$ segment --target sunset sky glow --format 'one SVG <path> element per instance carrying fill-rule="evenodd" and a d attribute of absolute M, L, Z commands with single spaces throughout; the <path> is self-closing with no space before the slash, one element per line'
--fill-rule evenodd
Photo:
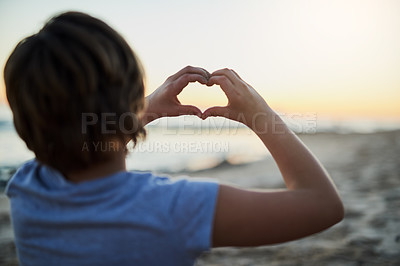
<path fill-rule="evenodd" d="M 284 112 L 311 112 L 333 117 L 351 116 L 381 118 L 400 118 L 400 1 L 381 0 L 297 1 L 293 0 L 259 1 L 77 1 L 41 1 L 1 0 L 0 5 L 0 61 L 2 69 L 9 55 L 19 40 L 38 31 L 47 19 L 57 13 L 69 10 L 83 11 L 106 21 L 126 38 L 145 66 L 147 82 L 147 93 L 152 92 L 170 75 L 187 65 L 201 66 L 210 71 L 225 67 L 234 69 L 266 99 L 272 107 Z M 194 104 L 204 108 L 214 105 L 222 105 L 226 103 L 225 97 L 218 87 L 207 88 L 195 84 L 188 87 L 180 97 L 183 103 Z M 0 82 L 0 101 L 6 103 L 3 76 Z"/>

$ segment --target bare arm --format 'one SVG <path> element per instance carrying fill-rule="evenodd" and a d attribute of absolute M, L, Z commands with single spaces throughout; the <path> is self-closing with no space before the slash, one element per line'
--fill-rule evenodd
<path fill-rule="evenodd" d="M 323 230 L 340 221 L 343 217 L 343 206 L 332 181 L 323 167 L 308 149 L 267 104 L 261 96 L 232 70 L 224 69 L 213 73 L 207 85 L 219 84 L 229 99 L 227 107 L 214 107 L 205 111 L 201 118 L 205 119 L 210 116 L 223 116 L 244 123 L 256 133 L 270 151 L 280 170 L 286 185 L 288 189 L 266 192 L 257 192 L 224 185 L 220 185 L 213 228 L 213 246 L 252 246 L 279 243 L 300 238 Z"/>

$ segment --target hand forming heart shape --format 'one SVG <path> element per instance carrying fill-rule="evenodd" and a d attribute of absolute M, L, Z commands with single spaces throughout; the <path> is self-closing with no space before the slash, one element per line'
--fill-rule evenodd
<path fill-rule="evenodd" d="M 142 118 L 143 125 L 161 117 L 168 117 L 184 115 L 195 115 L 203 119 L 212 116 L 220 116 L 241 122 L 247 125 L 252 120 L 252 116 L 258 112 L 264 111 L 269 108 L 264 100 L 251 86 L 241 79 L 235 71 L 228 69 L 217 70 L 211 74 L 205 69 L 197 67 L 187 66 L 175 74 L 169 77 L 159 88 L 146 98 L 146 111 Z M 219 106 L 211 107 L 202 113 L 196 106 L 190 105 L 182 105 L 177 97 L 186 86 L 192 82 L 198 82 L 206 86 L 219 85 L 226 95 L 228 99 L 228 105 L 223 107 Z"/>

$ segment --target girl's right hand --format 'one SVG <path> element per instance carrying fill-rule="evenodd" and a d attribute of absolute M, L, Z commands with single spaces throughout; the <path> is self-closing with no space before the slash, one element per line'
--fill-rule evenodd
<path fill-rule="evenodd" d="M 244 123 L 254 131 L 263 142 L 270 152 L 277 164 L 285 182 L 287 189 L 267 190 L 251 190 L 220 184 L 213 225 L 213 247 L 230 246 L 254 246 L 280 243 L 300 238 L 323 230 L 333 225 L 343 219 L 344 212 L 343 205 L 333 182 L 326 171 L 311 152 L 301 141 L 272 110 L 258 93 L 232 70 L 224 69 L 212 73 L 207 85 L 219 84 L 228 98 L 228 105 L 224 107 L 211 107 L 203 113 L 202 118 L 204 119 L 210 116 L 221 116 Z"/>
<path fill-rule="evenodd" d="M 223 107 L 219 106 L 208 108 L 202 115 L 202 119 L 205 119 L 211 116 L 220 116 L 243 123 L 254 130 L 255 124 L 255 120 L 258 115 L 268 112 L 273 112 L 263 98 L 257 92 L 253 87 L 241 79 L 239 75 L 234 71 L 226 68 L 224 69 L 218 70 L 212 73 L 210 78 L 207 83 L 207 86 L 211 86 L 216 84 L 219 85 L 226 95 L 228 99 L 228 105 Z"/>

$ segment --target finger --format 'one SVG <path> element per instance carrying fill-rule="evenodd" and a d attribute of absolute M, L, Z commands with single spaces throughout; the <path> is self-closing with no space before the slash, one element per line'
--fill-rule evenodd
<path fill-rule="evenodd" d="M 235 70 L 231 69 L 232 72 L 238 77 L 240 81 L 247 85 L 251 87 L 251 85 L 247 83 L 247 82 L 243 80 Z"/>
<path fill-rule="evenodd" d="M 228 99 L 233 96 L 236 92 L 235 91 L 234 86 L 230 80 L 224 75 L 220 75 L 222 76 L 212 76 L 208 81 L 206 86 L 219 85 L 224 92 L 228 98 Z"/>
<path fill-rule="evenodd" d="M 230 69 L 239 79 L 243 81 L 243 80 L 235 70 L 231 69 Z"/>
<path fill-rule="evenodd" d="M 202 84 L 207 84 L 208 80 L 203 76 L 198 74 L 184 74 L 175 81 L 170 84 L 172 90 L 175 95 L 178 95 L 183 89 L 185 87 L 190 83 L 192 82 L 196 82 L 196 81 Z"/>
<path fill-rule="evenodd" d="M 182 69 L 175 74 L 171 76 L 168 78 L 170 81 L 174 81 L 181 77 L 182 75 L 187 74 L 198 74 L 203 76 L 208 80 L 211 75 L 208 71 L 204 69 L 199 67 L 187 66 L 186 67 Z"/>
<path fill-rule="evenodd" d="M 203 120 L 209 117 L 213 117 L 217 116 L 229 118 L 229 111 L 228 107 L 215 106 L 217 107 L 212 107 L 203 112 L 202 116 L 201 117 Z"/>
<path fill-rule="evenodd" d="M 178 115 L 195 115 L 201 118 L 202 117 L 202 113 L 200 109 L 194 106 L 190 105 L 180 105 L 178 109 Z"/>
<path fill-rule="evenodd" d="M 218 76 L 223 75 L 229 78 L 230 81 L 234 84 L 240 79 L 231 69 L 225 68 L 223 69 L 222 69 L 215 71 L 211 74 L 211 78 L 213 76 Z"/>

